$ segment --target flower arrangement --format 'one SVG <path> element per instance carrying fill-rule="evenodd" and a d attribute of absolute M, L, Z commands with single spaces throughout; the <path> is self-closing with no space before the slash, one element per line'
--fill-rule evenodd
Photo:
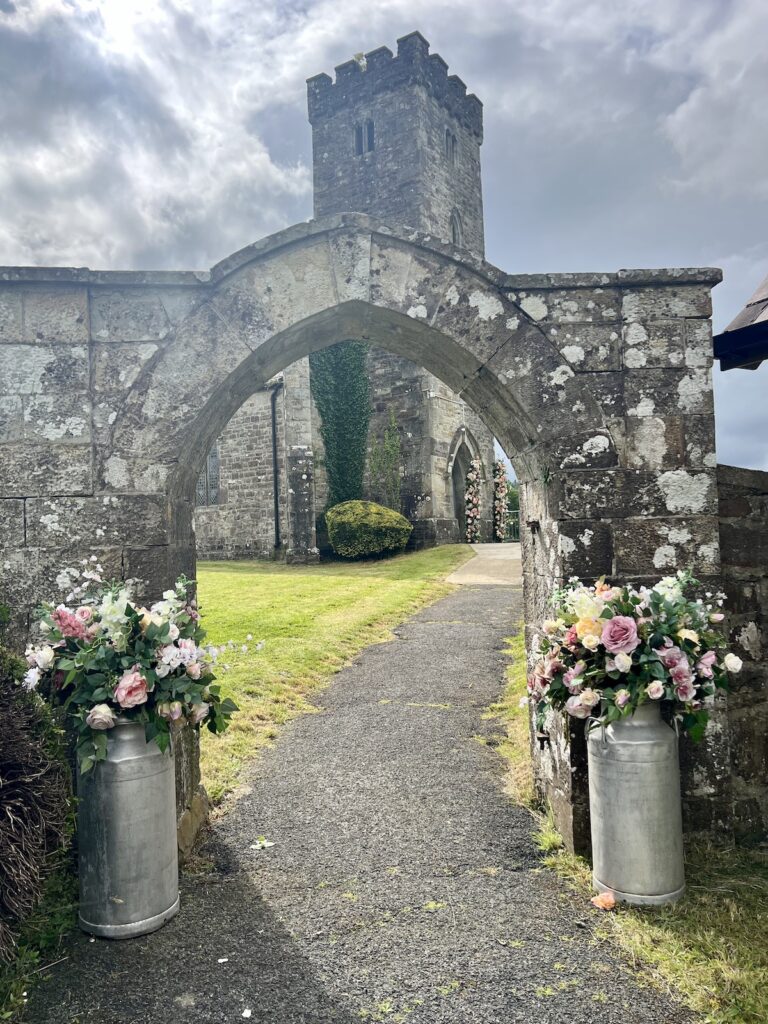
<path fill-rule="evenodd" d="M 56 581 L 72 588 L 67 599 L 74 606 L 45 604 L 40 611 L 42 642 L 26 649 L 28 670 L 22 683 L 29 689 L 39 688 L 54 704 L 64 706 L 78 730 L 77 756 L 81 773 L 86 773 L 107 756 L 107 731 L 114 727 L 119 717 L 143 722 L 147 741 L 155 740 L 162 751 L 168 749 L 172 725 L 186 723 L 199 729 L 203 722 L 212 733 L 224 731 L 237 707 L 231 699 L 222 697 L 213 672 L 219 651 L 215 647 L 202 645 L 205 636 L 195 600 L 188 595 L 193 582 L 183 577 L 150 608 L 140 606 L 131 595 L 135 581 L 105 583 L 101 577 L 101 565 L 87 563 L 82 573 L 70 568 L 59 574 Z"/>
<path fill-rule="evenodd" d="M 725 618 L 721 610 L 725 594 L 706 594 L 707 600 L 688 598 L 685 592 L 698 584 L 690 573 L 681 571 L 676 576 L 664 578 L 651 589 L 609 586 L 602 578 L 593 586 L 585 586 L 575 577 L 552 597 L 557 617 L 545 622 L 536 662 L 527 684 L 530 700 L 534 704 L 537 728 L 543 729 L 549 709 L 563 710 L 576 719 L 592 719 L 603 725 L 632 715 L 637 707 L 649 701 L 667 704 L 677 725 L 695 740 L 702 738 L 709 717 L 704 701 L 728 686 L 728 674 L 741 670 L 741 658 L 724 650 L 725 641 L 717 626 Z"/>
<path fill-rule="evenodd" d="M 481 465 L 479 459 L 474 459 L 470 462 L 465 483 L 465 503 L 466 539 L 469 544 L 475 542 L 479 539 L 480 521 L 480 495 Z"/>
<path fill-rule="evenodd" d="M 499 460 L 494 462 L 493 471 L 494 492 L 493 499 L 493 517 L 494 539 L 502 542 L 506 537 L 508 513 L 507 498 L 507 482 L 506 467 L 503 461 Z"/>

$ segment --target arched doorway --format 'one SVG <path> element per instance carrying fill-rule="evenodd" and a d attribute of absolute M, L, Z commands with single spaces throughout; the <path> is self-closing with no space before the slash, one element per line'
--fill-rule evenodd
<path fill-rule="evenodd" d="M 465 502 L 466 480 L 472 458 L 471 454 L 466 444 L 462 442 L 454 457 L 451 473 L 454 507 L 455 514 L 459 529 L 459 540 L 462 542 L 466 541 L 466 517 Z"/>

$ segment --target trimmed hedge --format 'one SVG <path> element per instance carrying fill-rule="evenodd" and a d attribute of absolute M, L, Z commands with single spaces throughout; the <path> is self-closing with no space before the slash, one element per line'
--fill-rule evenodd
<path fill-rule="evenodd" d="M 391 509 L 369 501 L 354 500 L 341 503 L 327 510 L 325 517 L 330 542 L 335 552 L 345 558 L 364 558 L 403 550 L 408 543 L 413 527 L 405 517 Z"/>

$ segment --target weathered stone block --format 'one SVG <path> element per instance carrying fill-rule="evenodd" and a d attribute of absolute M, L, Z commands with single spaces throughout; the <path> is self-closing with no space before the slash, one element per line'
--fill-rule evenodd
<path fill-rule="evenodd" d="M 556 324 L 548 323 L 541 325 L 550 341 L 555 345 L 564 359 L 577 371 L 614 371 L 621 369 L 620 336 L 615 324 L 604 325 L 587 323 L 569 324 Z"/>
<path fill-rule="evenodd" d="M 683 419 L 683 431 L 685 443 L 684 463 L 691 468 L 713 471 L 717 464 L 715 445 L 715 420 L 713 415 L 708 412 L 703 415 L 686 415 Z"/>
<path fill-rule="evenodd" d="M 91 545 L 102 547 L 121 547 L 134 538 L 146 546 L 163 544 L 167 541 L 166 500 L 165 495 L 121 495 L 107 494 L 90 498 L 30 498 L 27 502 L 27 544 L 41 549 L 79 547 L 85 550 Z"/>
<path fill-rule="evenodd" d="M 9 549 L 20 548 L 25 545 L 24 501 L 20 499 L 4 498 L 0 500 L 0 551 Z M 3 451 L 0 447 L 0 459 Z"/>
<path fill-rule="evenodd" d="M 646 323 L 633 322 L 625 325 L 622 331 L 623 343 L 623 366 L 634 369 L 645 367 L 654 368 L 679 367 L 684 364 L 685 350 L 685 320 L 653 320 Z"/>
<path fill-rule="evenodd" d="M 0 395 L 21 394 L 42 394 L 54 396 L 75 391 L 86 394 L 89 384 L 88 347 L 42 345 L 36 346 L 7 344 L 0 346 Z"/>
<path fill-rule="evenodd" d="M 88 312 L 88 293 L 85 287 L 71 287 L 26 289 L 23 294 L 23 310 L 24 320 L 23 341 L 35 344 L 64 343 L 69 344 L 87 344 L 89 339 Z"/>
<path fill-rule="evenodd" d="M 24 408 L 24 438 L 29 441 L 91 441 L 91 409 L 89 396 L 82 392 L 62 392 L 64 393 L 25 396 L 23 404 Z"/>
<path fill-rule="evenodd" d="M 627 289 L 624 293 L 622 303 L 623 318 L 629 322 L 642 322 L 661 319 L 686 318 L 705 318 L 711 316 L 711 288 L 709 284 L 703 285 L 692 284 L 678 287 L 666 286 Z"/>
<path fill-rule="evenodd" d="M 22 397 L 18 395 L 5 395 L 0 400 L 0 444 L 12 441 L 21 441 L 24 435 L 23 402 Z"/>
<path fill-rule="evenodd" d="M 589 579 L 611 574 L 613 567 L 613 538 L 610 524 L 599 520 L 588 519 L 576 521 L 560 521 L 558 525 L 562 575 L 566 577 L 575 575 L 585 579 Z"/>
<path fill-rule="evenodd" d="M 613 322 L 621 319 L 621 295 L 617 288 L 610 287 L 576 288 L 564 290 L 553 288 L 544 290 L 530 289 L 508 294 L 510 299 L 516 302 L 526 315 L 538 322 L 585 324 Z"/>
<path fill-rule="evenodd" d="M 92 493 L 91 446 L 82 444 L 16 442 L 3 445 L 0 451 L 0 497 L 20 497 L 63 494 L 83 495 Z"/>
<path fill-rule="evenodd" d="M 711 320 L 685 320 L 685 365 L 690 367 L 707 368 L 713 364 L 713 345 Z"/>
<path fill-rule="evenodd" d="M 615 521 L 613 525 L 616 565 L 616 572 L 624 576 L 660 577 L 676 571 L 680 568 L 689 568 L 696 575 L 714 575 L 720 571 L 718 522 L 715 516 L 677 517 L 671 516 L 663 518 L 631 518 Z"/>
<path fill-rule="evenodd" d="M 684 441 L 683 416 L 665 415 L 663 416 L 627 416 L 625 423 L 624 460 L 628 468 L 647 471 L 671 469 L 681 465 L 684 460 Z"/>
<path fill-rule="evenodd" d="M 713 402 L 710 373 L 706 370 L 696 369 L 687 371 L 675 369 L 626 370 L 624 381 L 624 394 L 627 414 L 632 417 L 646 417 L 659 415 L 712 414 Z"/>
<path fill-rule="evenodd" d="M 20 288 L 7 287 L 0 287 L 0 343 L 20 343 L 22 339 L 22 305 Z"/>
<path fill-rule="evenodd" d="M 91 337 L 97 342 L 155 342 L 164 339 L 170 330 L 170 323 L 161 299 L 161 293 L 155 289 L 134 289 L 123 290 L 99 289 L 94 291 L 91 303 Z"/>
<path fill-rule="evenodd" d="M 94 390 L 118 393 L 123 397 L 125 392 L 135 381 L 146 364 L 158 350 L 158 344 L 140 342 L 125 344 L 115 342 L 107 344 L 95 343 L 91 346 Z"/>

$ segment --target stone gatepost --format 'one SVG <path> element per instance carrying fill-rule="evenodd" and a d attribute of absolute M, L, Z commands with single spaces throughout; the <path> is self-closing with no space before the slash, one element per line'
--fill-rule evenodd
<path fill-rule="evenodd" d="M 721 279 L 718 271 L 622 271 L 611 275 L 557 275 L 567 287 L 515 289 L 516 298 L 573 367 L 574 375 L 600 399 L 606 428 L 564 447 L 561 441 L 548 444 L 544 473 L 521 478 L 521 529 L 529 652 L 536 645 L 538 626 L 548 614 L 548 597 L 553 586 L 575 575 L 587 581 L 604 574 L 612 581 L 651 585 L 660 577 L 688 567 L 711 590 L 719 585 L 720 564 L 712 378 L 711 287 Z M 533 744 L 538 792 L 551 803 L 559 827 L 569 847 L 583 853 L 590 847 L 584 725 L 569 721 L 566 736 L 555 723 L 548 738 Z M 725 716 L 718 707 L 704 743 L 697 747 L 683 740 L 683 785 L 687 829 L 714 831 L 729 827 L 730 813 L 728 728 Z M 554 410 L 558 415 L 578 419 L 579 399 L 571 409 Z"/>

